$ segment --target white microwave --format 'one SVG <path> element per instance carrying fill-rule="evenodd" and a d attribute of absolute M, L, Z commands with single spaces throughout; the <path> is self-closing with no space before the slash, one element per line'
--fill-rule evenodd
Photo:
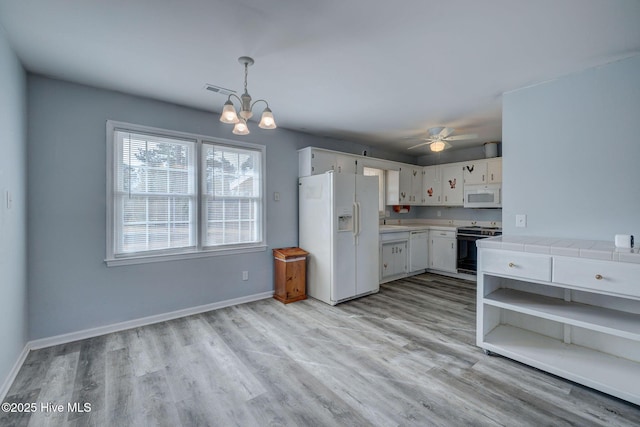
<path fill-rule="evenodd" d="M 469 208 L 502 208 L 501 199 L 501 184 L 473 184 L 473 185 L 464 185 L 464 207 Z"/>

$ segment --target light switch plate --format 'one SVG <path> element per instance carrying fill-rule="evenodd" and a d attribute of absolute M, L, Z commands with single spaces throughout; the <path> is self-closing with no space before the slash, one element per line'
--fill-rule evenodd
<path fill-rule="evenodd" d="M 516 227 L 521 228 L 525 228 L 527 223 L 527 219 L 526 214 L 517 214 L 516 217 Z"/>

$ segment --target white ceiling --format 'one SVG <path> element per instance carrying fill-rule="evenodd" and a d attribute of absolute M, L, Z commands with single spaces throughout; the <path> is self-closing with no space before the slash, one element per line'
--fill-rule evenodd
<path fill-rule="evenodd" d="M 417 143 L 405 137 L 424 135 L 429 127 L 448 126 L 460 133 L 479 134 L 470 144 L 501 140 L 501 93 L 640 53 L 640 0 L 368 0 L 181 0 L 0 0 L 0 23 L 27 71 L 75 82 L 140 95 L 219 113 L 226 97 L 202 89 L 206 83 L 242 91 L 243 69 L 236 59 L 245 54 L 257 61 L 249 70 L 249 91 L 254 98 L 267 98 L 279 127 L 350 140 L 407 154 L 406 148 Z M 411 152 L 417 155 L 428 153 L 428 146 Z M 466 147 L 464 142 L 455 142 L 454 147 Z"/>

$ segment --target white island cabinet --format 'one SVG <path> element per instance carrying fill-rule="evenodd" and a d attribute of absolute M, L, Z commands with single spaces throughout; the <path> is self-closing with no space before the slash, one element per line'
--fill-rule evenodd
<path fill-rule="evenodd" d="M 640 404 L 640 255 L 637 249 L 615 250 L 613 243 L 515 236 L 503 236 L 478 241 L 477 345 L 489 353 L 493 352 L 612 395 L 636 404 Z"/>

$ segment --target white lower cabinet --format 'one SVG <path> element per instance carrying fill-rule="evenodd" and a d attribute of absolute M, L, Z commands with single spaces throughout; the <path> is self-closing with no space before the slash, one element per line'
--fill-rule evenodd
<path fill-rule="evenodd" d="M 477 344 L 487 352 L 493 352 L 612 395 L 636 404 L 640 404 L 640 288 L 638 284 L 640 264 L 611 261 L 603 261 L 574 257 L 532 254 L 523 251 L 483 248 L 480 242 L 478 255 Z"/>
<path fill-rule="evenodd" d="M 430 232 L 429 243 L 429 269 L 438 270 L 447 272 L 456 273 L 457 271 L 457 250 L 456 231 L 447 231 L 433 230 Z"/>
<path fill-rule="evenodd" d="M 401 233 L 386 233 L 381 240 L 380 245 L 380 282 L 383 283 L 400 277 L 404 277 L 408 271 L 408 260 L 409 232 Z"/>
<path fill-rule="evenodd" d="M 414 231 L 410 233 L 409 252 L 409 272 L 412 273 L 427 269 L 429 266 L 428 258 L 429 236 L 429 230 L 423 230 L 421 231 Z"/>

